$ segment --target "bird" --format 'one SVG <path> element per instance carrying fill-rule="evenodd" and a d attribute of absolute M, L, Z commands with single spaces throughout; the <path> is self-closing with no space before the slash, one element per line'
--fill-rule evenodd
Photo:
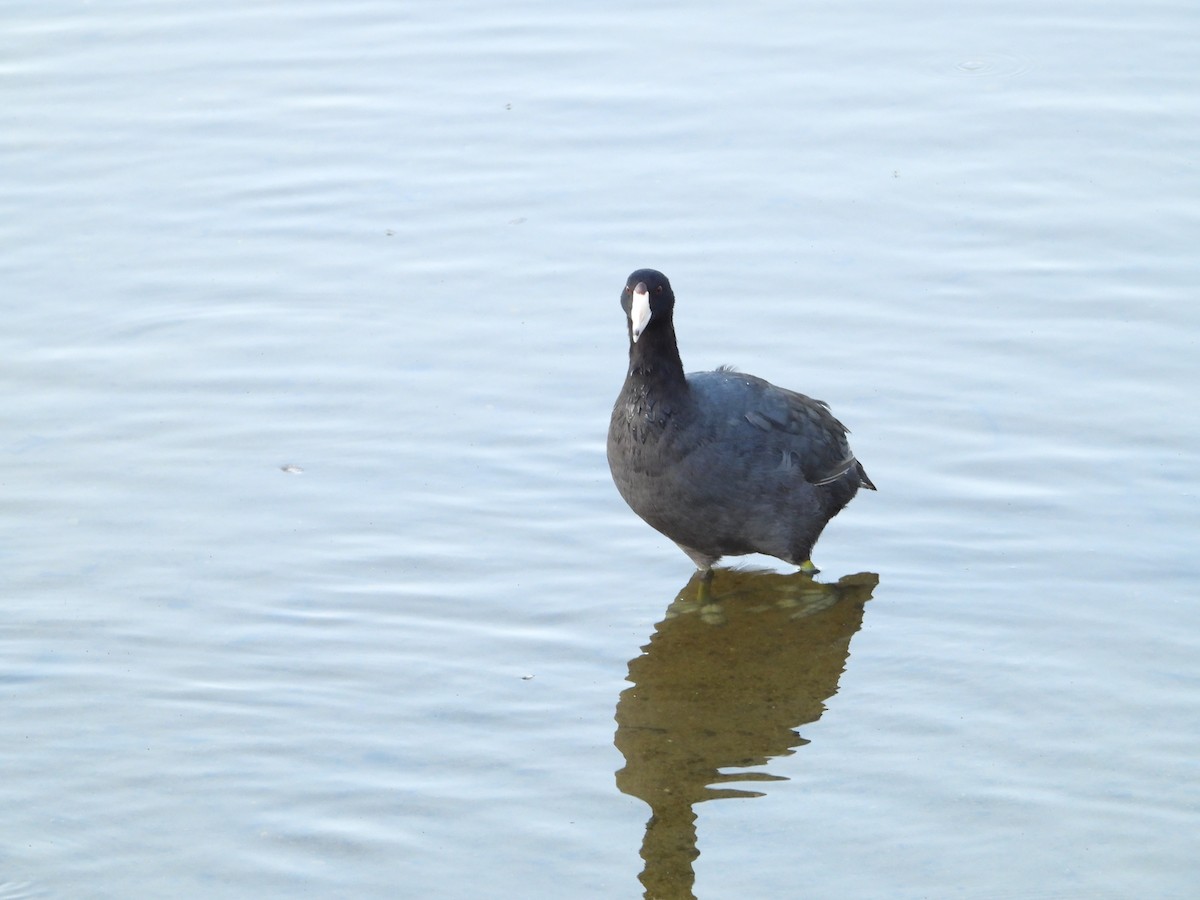
<path fill-rule="evenodd" d="M 728 367 L 685 374 L 674 330 L 675 297 L 668 277 L 655 269 L 638 269 L 630 275 L 621 293 L 629 343 L 629 362 L 624 382 L 614 405 L 607 438 L 607 459 L 618 492 L 637 516 L 677 544 L 703 574 L 724 557 L 758 553 L 775 557 L 811 575 L 819 571 L 811 560 L 813 547 L 826 525 L 862 488 L 877 490 L 849 446 L 846 427 L 831 413 L 827 404 Z"/>

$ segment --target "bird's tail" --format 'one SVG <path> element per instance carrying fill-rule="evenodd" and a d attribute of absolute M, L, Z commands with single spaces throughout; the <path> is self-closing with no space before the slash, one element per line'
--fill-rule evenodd
<path fill-rule="evenodd" d="M 865 471 L 861 463 L 855 460 L 855 464 L 857 468 L 857 473 L 859 477 L 860 486 L 872 490 L 878 490 Z"/>

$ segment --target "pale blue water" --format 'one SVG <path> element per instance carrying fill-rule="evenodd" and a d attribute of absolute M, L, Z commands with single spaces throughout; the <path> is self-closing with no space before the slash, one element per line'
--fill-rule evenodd
<path fill-rule="evenodd" d="M 0 378 L 7 399 L 0 444 L 0 896 L 129 896 L 696 897 L 1189 897 L 1196 894 L 1200 685 L 1197 532 L 1200 233 L 1200 14 L 1190 3 L 805 5 L 395 4 L 37 4 L 8 10 L 0 34 Z M 698 604 L 688 559 L 626 510 L 609 481 L 602 444 L 626 354 L 617 292 L 638 266 L 662 268 L 676 287 L 681 351 L 690 368 L 729 363 L 831 402 L 876 484 L 829 527 L 815 554 L 825 583 L 874 572 L 872 599 L 763 578 L 715 583 L 712 603 Z"/>

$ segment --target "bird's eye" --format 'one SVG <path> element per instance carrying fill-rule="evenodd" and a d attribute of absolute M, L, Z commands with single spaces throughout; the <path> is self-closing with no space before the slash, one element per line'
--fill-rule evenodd
<path fill-rule="evenodd" d="M 660 285 L 656 287 L 656 291 L 657 293 L 661 293 L 663 289 L 664 288 Z"/>

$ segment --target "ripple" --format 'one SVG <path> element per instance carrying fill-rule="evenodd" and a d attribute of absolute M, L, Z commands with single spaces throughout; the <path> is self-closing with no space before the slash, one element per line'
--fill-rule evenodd
<path fill-rule="evenodd" d="M 1029 65 L 1027 61 L 1015 56 L 1003 53 L 982 53 L 972 55 L 954 62 L 951 70 L 952 74 L 970 77 L 1017 77 L 1028 71 Z"/>

